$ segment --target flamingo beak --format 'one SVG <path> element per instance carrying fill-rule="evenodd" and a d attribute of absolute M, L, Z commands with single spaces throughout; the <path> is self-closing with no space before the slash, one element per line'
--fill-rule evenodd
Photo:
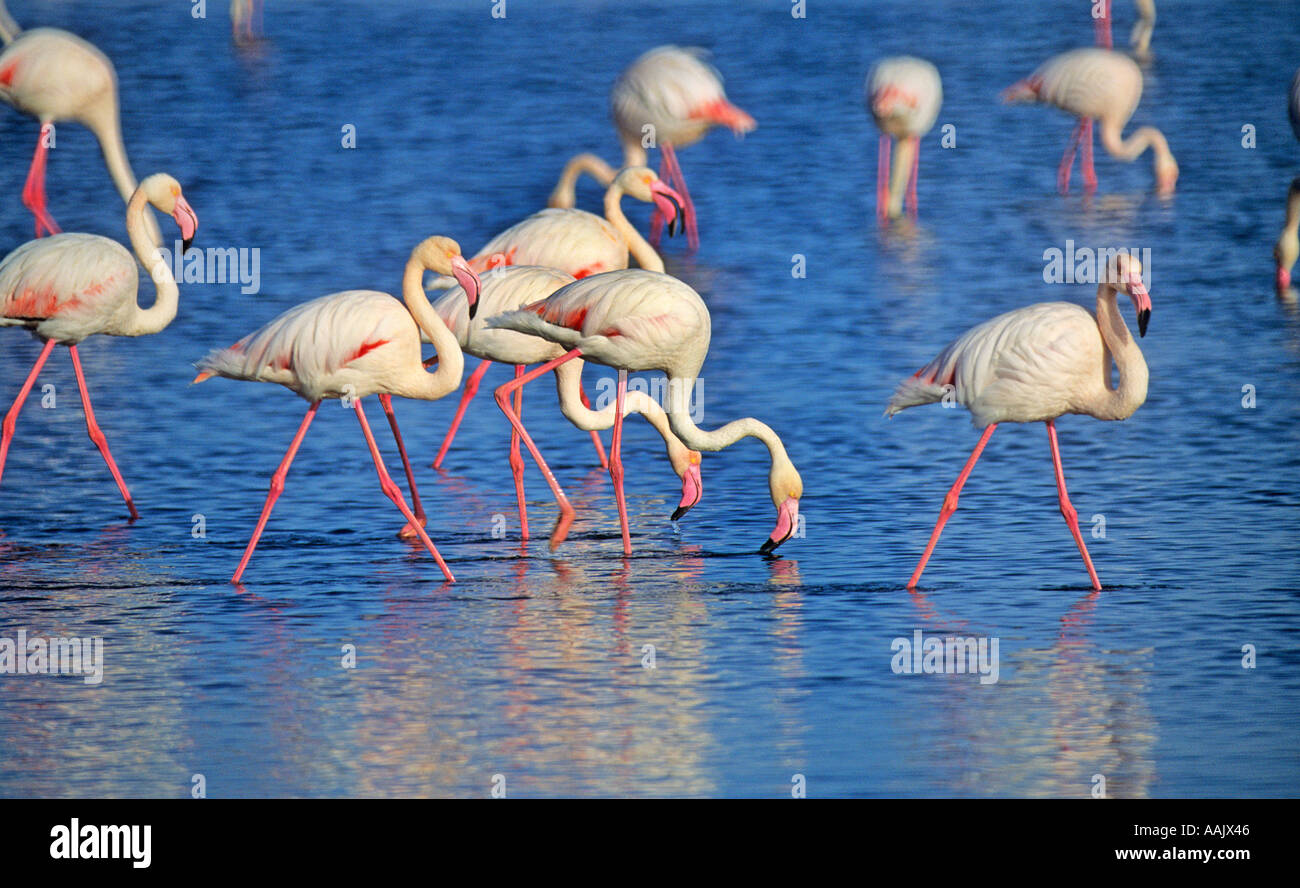
<path fill-rule="evenodd" d="M 778 518 L 776 527 L 769 538 L 764 542 L 760 549 L 760 554 L 766 555 L 770 554 L 784 542 L 792 536 L 797 526 L 798 508 L 798 499 L 789 496 L 778 509 Z"/>
<path fill-rule="evenodd" d="M 1279 293 L 1285 293 L 1289 288 L 1291 284 L 1291 276 L 1290 271 L 1280 266 L 1276 270 L 1276 287 Z"/>
<path fill-rule="evenodd" d="M 183 252 L 188 252 L 192 242 L 198 226 L 197 215 L 182 195 L 177 195 L 172 215 L 181 230 Z"/>
<path fill-rule="evenodd" d="M 468 315 L 471 320 L 476 316 L 481 288 L 481 282 L 478 276 L 461 256 L 454 256 L 451 261 L 453 274 L 466 293 L 468 305 Z"/>
<path fill-rule="evenodd" d="M 684 202 L 682 196 L 661 181 L 655 181 L 650 187 L 653 201 L 667 222 L 669 237 L 674 236 L 678 229 L 678 221 L 682 216 L 682 206 Z"/>
<path fill-rule="evenodd" d="M 701 500 L 703 488 L 700 470 L 700 457 L 698 453 L 692 453 L 691 462 L 682 475 L 682 498 L 679 505 L 672 514 L 671 521 L 676 522 Z"/>
<path fill-rule="evenodd" d="M 1128 281 L 1129 290 L 1136 310 L 1140 337 L 1144 337 L 1148 326 L 1152 309 L 1152 304 L 1147 290 L 1139 275 L 1131 275 Z"/>

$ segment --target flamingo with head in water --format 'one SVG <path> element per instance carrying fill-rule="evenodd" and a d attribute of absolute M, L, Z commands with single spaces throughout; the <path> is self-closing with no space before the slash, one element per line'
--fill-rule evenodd
<path fill-rule="evenodd" d="M 36 237 L 61 231 L 46 207 L 45 177 L 48 152 L 53 143 L 55 122 L 73 120 L 89 128 L 99 142 L 109 173 L 123 200 L 128 202 L 138 186 L 122 142 L 115 71 L 109 59 L 92 44 L 69 32 L 49 27 L 20 31 L 0 2 L 0 36 L 7 45 L 0 54 L 0 100 L 38 119 L 41 129 L 22 195 L 23 202 L 34 215 Z M 162 242 L 156 219 L 146 210 L 142 224 L 154 243 Z"/>
<path fill-rule="evenodd" d="M 920 140 L 934 125 L 942 103 L 942 84 L 937 68 L 925 60 L 908 56 L 883 59 L 874 66 L 866 81 L 867 108 L 882 132 L 879 145 L 877 183 L 877 215 L 880 220 L 900 217 L 903 211 L 905 190 L 910 214 L 915 217 L 917 210 L 917 185 Z M 891 140 L 897 141 L 898 147 L 891 172 Z"/>
<path fill-rule="evenodd" d="M 56 344 L 68 345 L 85 412 L 88 433 L 106 462 L 126 504 L 131 520 L 138 519 L 137 509 L 95 417 L 80 360 L 78 344 L 91 335 L 138 336 L 160 332 L 176 317 L 179 293 L 172 272 L 146 227 L 147 203 L 176 218 L 186 250 L 197 229 L 197 217 L 183 195 L 180 185 L 169 174 L 151 175 L 138 186 L 126 209 L 126 225 L 135 256 L 114 240 L 97 235 L 64 233 L 27 242 L 0 261 L 0 326 L 26 327 L 45 344 L 4 420 L 0 448 L 0 477 L 23 403 Z M 138 306 L 138 262 L 150 272 L 156 288 L 156 300 L 147 310 Z"/>
<path fill-rule="evenodd" d="M 425 270 L 452 275 L 464 285 L 469 313 L 476 309 L 480 281 L 462 257 L 458 243 L 446 237 L 430 237 L 415 247 L 405 268 L 403 287 L 405 306 L 386 293 L 358 290 L 336 293 L 296 306 L 227 348 L 214 351 L 198 362 L 197 384 L 213 376 L 282 384 L 308 401 L 310 405 L 274 476 L 257 524 L 231 581 L 238 584 L 251 558 L 274 505 L 283 490 L 288 469 L 323 399 L 351 401 L 370 451 L 383 491 L 408 521 L 403 535 L 415 535 L 432 555 L 449 583 L 454 577 L 424 529 L 425 515 L 391 405 L 391 395 L 434 401 L 452 392 L 460 383 L 464 361 L 456 339 L 431 306 L 420 283 Z M 393 428 L 416 509 L 412 512 L 384 465 L 360 401 L 369 394 L 377 394 Z M 421 360 L 421 333 L 435 345 L 439 358 L 436 372 L 427 372 Z"/>
<path fill-rule="evenodd" d="M 725 126 L 738 136 L 754 130 L 755 119 L 728 100 L 719 73 L 707 63 L 704 49 L 663 46 L 645 52 L 619 76 L 611 92 L 611 112 L 624 152 L 624 167 L 647 165 L 647 148 L 659 147 L 662 156 L 659 175 L 681 195 L 689 249 L 698 249 L 699 239 L 695 210 L 675 150 L 696 143 L 716 126 Z M 613 168 L 593 154 L 579 154 L 570 160 L 552 193 L 550 207 L 573 207 L 578 174 L 586 172 L 605 186 L 613 179 Z M 662 207 L 657 207 L 651 218 L 650 244 L 658 246 L 663 224 L 669 217 Z"/>
<path fill-rule="evenodd" d="M 915 588 L 949 517 L 956 510 L 960 491 L 998 423 L 1046 422 L 1060 509 L 1081 554 L 1094 589 L 1102 588 L 1078 526 L 1077 513 L 1068 498 L 1054 420 L 1065 414 L 1082 414 L 1105 420 L 1126 420 L 1146 401 L 1149 368 L 1118 309 L 1117 294 L 1128 294 L 1136 310 L 1139 334 L 1145 335 L 1151 312 L 1151 300 L 1143 282 L 1140 262 L 1123 252 L 1111 260 L 1106 278 L 1098 287 L 1095 314 L 1076 304 L 1063 302 L 1040 303 L 1005 313 L 972 329 L 946 347 L 935 359 L 900 384 L 888 405 L 887 417 L 913 406 L 941 401 L 948 395 L 970 411 L 973 424 L 984 431 L 946 498 L 929 542 L 907 585 Z M 1111 383 L 1111 361 L 1119 372 L 1118 386 Z"/>

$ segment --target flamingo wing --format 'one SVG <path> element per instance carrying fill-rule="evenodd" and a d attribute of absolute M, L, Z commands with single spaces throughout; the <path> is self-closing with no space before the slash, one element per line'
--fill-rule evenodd
<path fill-rule="evenodd" d="M 48 322 L 59 330 L 46 338 L 78 340 L 95 332 L 112 332 L 119 315 L 131 308 L 139 284 L 135 260 L 120 243 L 97 235 L 67 233 L 27 242 L 8 255 L 0 264 L 0 324 L 36 327 Z"/>

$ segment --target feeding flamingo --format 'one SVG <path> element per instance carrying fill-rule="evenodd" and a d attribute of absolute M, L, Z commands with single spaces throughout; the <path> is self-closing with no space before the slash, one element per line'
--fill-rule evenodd
<path fill-rule="evenodd" d="M 887 417 L 912 406 L 941 401 L 949 392 L 971 413 L 973 425 L 985 430 L 945 499 L 930 540 L 907 585 L 915 588 L 949 517 L 957 507 L 959 494 L 974 465 L 999 422 L 1046 422 L 1055 472 L 1060 509 L 1083 558 L 1094 589 L 1102 588 L 1078 527 L 1077 514 L 1067 494 L 1054 421 L 1063 414 L 1082 414 L 1105 420 L 1124 420 L 1146 401 L 1149 369 L 1117 306 L 1117 293 L 1129 294 L 1137 313 L 1139 334 L 1145 336 L 1152 303 L 1143 282 L 1140 262 L 1123 252 L 1110 261 L 1107 278 L 1098 287 L 1095 314 L 1074 303 L 1056 302 L 1035 304 L 1000 315 L 972 329 L 946 347 L 934 360 L 899 385 L 888 406 Z M 1112 386 L 1110 366 L 1112 359 L 1119 373 L 1118 386 Z"/>
<path fill-rule="evenodd" d="M 123 200 L 128 202 L 138 186 L 128 161 L 121 135 L 115 70 L 108 58 L 93 45 L 70 32 L 51 28 L 38 28 L 20 32 L 0 3 L 0 36 L 7 45 L 0 55 L 0 100 L 38 119 L 41 124 L 36 147 L 22 195 L 23 204 L 34 214 L 36 237 L 61 231 L 48 211 L 44 184 L 48 150 L 53 144 L 55 121 L 76 120 L 91 130 L 99 142 L 109 173 Z M 161 244 L 161 235 L 153 215 L 146 211 L 143 223 L 153 243 Z"/>
<path fill-rule="evenodd" d="M 879 219 L 900 217 L 903 211 L 905 188 L 910 214 L 915 217 L 917 209 L 917 184 L 920 139 L 933 127 L 942 103 L 942 86 L 938 70 L 928 61 L 908 56 L 883 59 L 874 66 L 866 81 L 867 108 L 882 132 L 878 149 L 877 214 Z M 891 139 L 899 142 L 892 172 L 890 157 Z"/>
<path fill-rule="evenodd" d="M 127 506 L 131 521 L 140 517 L 94 414 L 76 346 L 90 335 L 140 336 L 160 332 L 175 318 L 178 305 L 178 288 L 169 266 L 146 228 L 146 202 L 175 218 L 187 250 L 197 228 L 197 218 L 174 178 L 161 172 L 144 179 L 127 204 L 126 225 L 135 256 L 115 240 L 96 235 L 68 233 L 26 242 L 0 261 L 0 326 L 22 326 L 46 342 L 5 418 L 0 443 L 0 478 L 21 407 L 56 343 L 68 345 L 84 409 L 88 433 L 102 455 Z M 156 300 L 147 310 L 139 307 L 137 259 L 150 273 L 156 288 Z"/>
<path fill-rule="evenodd" d="M 1114 157 L 1127 161 L 1134 160 L 1149 148 L 1153 151 L 1157 194 L 1166 195 L 1173 193 L 1179 170 L 1164 135 L 1154 127 L 1142 126 L 1126 139 L 1122 137 L 1123 130 L 1139 103 L 1143 86 L 1142 74 L 1136 63 L 1125 55 L 1107 49 L 1085 48 L 1070 51 L 1049 59 L 1035 73 L 1005 90 L 1002 95 L 1003 101 L 1010 103 L 1039 102 L 1055 106 L 1080 118 L 1058 171 L 1058 187 L 1062 194 L 1067 194 L 1076 147 L 1082 146 L 1082 173 L 1087 193 L 1095 191 L 1097 182 L 1092 160 L 1092 120 L 1098 120 L 1102 146 Z"/>
<path fill-rule="evenodd" d="M 660 177 L 682 195 L 683 215 L 691 251 L 699 248 L 698 227 L 693 203 L 675 152 L 700 140 L 715 126 L 725 126 L 739 137 L 757 127 L 753 117 L 728 101 L 719 73 L 706 62 L 706 50 L 663 45 L 647 51 L 622 72 L 611 91 L 611 112 L 624 152 L 624 167 L 643 166 L 648 162 L 647 148 L 658 146 L 661 152 Z M 588 172 L 605 186 L 613 169 L 593 155 L 585 154 L 570 160 L 549 201 L 552 207 L 573 207 L 575 198 L 574 187 L 578 172 Z M 657 248 L 667 213 L 660 207 L 652 214 L 650 241 Z"/>
<path fill-rule="evenodd" d="M 753 418 L 737 420 L 711 431 L 697 428 L 686 405 L 707 353 L 711 334 L 711 317 L 702 299 L 690 286 L 666 274 L 640 269 L 626 269 L 591 276 L 569 284 L 538 303 L 491 318 L 487 325 L 535 335 L 559 344 L 569 351 L 497 388 L 498 403 L 505 405 L 513 391 L 536 377 L 579 357 L 619 370 L 609 467 L 618 505 L 625 554 L 631 552 L 621 461 L 622 423 L 629 371 L 660 371 L 667 374 L 670 390 L 668 417 L 672 432 L 689 448 L 699 451 L 719 451 L 746 437 L 757 438 L 770 450 L 769 490 L 778 514 L 777 526 L 759 550 L 767 555 L 797 531 L 802 482 L 781 440 L 771 428 Z"/>
<path fill-rule="evenodd" d="M 484 359 L 474 376 L 476 380 L 493 361 L 515 364 L 515 377 L 524 375 L 526 365 L 547 362 L 564 354 L 564 349 L 551 341 L 509 330 L 488 327 L 488 322 L 493 316 L 542 300 L 575 278 L 555 269 L 525 266 L 498 269 L 484 276 L 477 316 L 470 319 L 463 290 L 459 286 L 448 291 L 432 306 L 456 337 L 464 353 Z M 702 494 L 699 453 L 689 450 L 671 432 L 663 409 L 643 392 L 629 392 L 622 413 L 640 413 L 664 438 L 671 466 L 682 482 L 682 498 L 672 520 L 676 521 L 698 502 Z M 516 389 L 514 407 L 502 402 L 502 408 L 512 423 L 510 461 L 517 495 L 522 540 L 529 537 L 523 482 L 523 463 L 519 447 L 521 435 L 556 497 L 561 513 L 555 542 L 558 546 L 573 519 L 573 509 L 521 422 L 522 388 Z M 578 428 L 590 432 L 599 445 L 597 431 L 613 427 L 615 404 L 600 411 L 591 410 L 580 388 L 582 360 L 574 360 L 554 369 L 562 413 Z M 471 395 L 467 386 L 457 418 L 462 415 Z"/>
<path fill-rule="evenodd" d="M 462 257 L 458 243 L 446 237 L 430 237 L 415 247 L 406 266 L 403 281 L 404 306 L 388 294 L 363 290 L 344 291 L 313 300 L 289 310 L 226 349 L 215 350 L 199 361 L 196 383 L 216 375 L 236 379 L 279 383 L 305 398 L 310 405 L 271 482 L 270 489 L 257 524 L 231 582 L 238 585 L 284 485 L 288 469 L 323 399 L 351 399 L 384 491 L 407 520 L 406 534 L 414 534 L 432 555 L 449 583 L 455 579 L 424 529 L 425 516 L 391 405 L 391 395 L 433 401 L 453 392 L 460 383 L 464 361 L 455 338 L 431 306 L 420 284 L 425 270 L 452 275 L 464 286 L 470 313 L 475 312 L 480 281 Z M 360 400 L 370 394 L 378 394 L 393 431 L 402 458 L 416 511 L 412 512 L 385 468 Z M 421 332 L 433 343 L 440 358 L 436 372 L 427 372 L 421 361 Z"/>

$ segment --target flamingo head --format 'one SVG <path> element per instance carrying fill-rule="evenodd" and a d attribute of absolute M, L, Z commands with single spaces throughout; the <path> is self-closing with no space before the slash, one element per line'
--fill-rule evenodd
<path fill-rule="evenodd" d="M 1116 292 L 1124 292 L 1130 296 L 1135 308 L 1140 336 L 1145 336 L 1152 309 L 1152 303 L 1147 289 L 1142 277 L 1143 273 L 1141 263 L 1129 253 L 1120 253 L 1111 259 L 1109 269 L 1109 280 Z"/>
<path fill-rule="evenodd" d="M 1156 190 L 1158 195 L 1165 196 L 1173 194 L 1179 174 L 1179 167 L 1171 155 L 1157 155 L 1153 166 L 1157 185 Z"/>
<path fill-rule="evenodd" d="M 769 484 L 773 502 L 777 509 L 777 524 L 771 535 L 761 546 L 760 554 L 768 555 L 798 531 L 798 515 L 799 501 L 802 495 L 802 480 L 792 463 L 784 456 L 774 461 L 769 478 Z"/>
<path fill-rule="evenodd" d="M 157 173 L 146 178 L 138 187 L 150 204 L 174 218 L 180 229 L 182 238 L 183 252 L 188 251 L 197 229 L 198 223 L 197 216 L 184 197 L 180 184 L 175 178 L 165 173 Z"/>
<path fill-rule="evenodd" d="M 675 522 L 681 518 L 701 500 L 703 491 L 701 472 L 701 453 L 691 450 L 686 452 L 679 465 L 678 461 L 674 460 L 674 467 L 678 472 L 682 482 L 682 497 L 679 505 L 672 514 L 671 520 Z"/>
<path fill-rule="evenodd" d="M 468 307 L 469 318 L 473 319 L 476 314 L 481 290 L 481 282 L 478 276 L 463 257 L 459 244 L 453 239 L 443 236 L 435 236 L 428 238 L 416 247 L 412 254 L 412 260 L 420 263 L 426 269 L 445 276 L 453 276 L 465 291 Z"/>
<path fill-rule="evenodd" d="M 664 183 L 653 170 L 643 166 L 631 166 L 621 171 L 616 178 L 613 187 L 617 187 L 625 194 L 643 202 L 653 203 L 663 215 L 667 223 L 670 237 L 676 233 L 679 221 L 682 217 L 682 207 L 685 202 L 681 195 Z"/>

